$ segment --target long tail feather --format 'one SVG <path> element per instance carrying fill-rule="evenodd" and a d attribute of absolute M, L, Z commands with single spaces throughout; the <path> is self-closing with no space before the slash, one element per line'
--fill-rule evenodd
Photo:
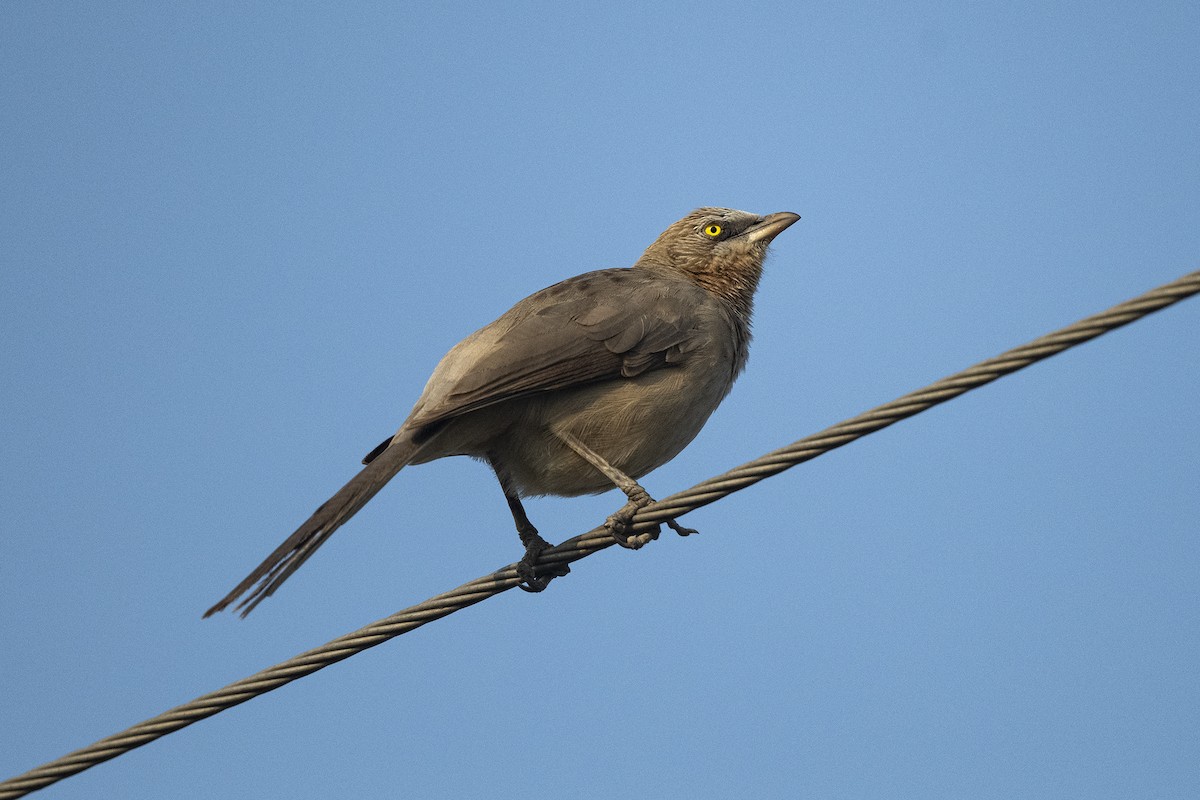
<path fill-rule="evenodd" d="M 383 451 L 322 506 L 223 599 L 205 612 L 204 617 L 220 612 L 246 594 L 236 607 L 244 618 L 262 601 L 268 597 L 330 537 L 332 533 L 358 511 L 393 477 L 412 459 L 415 449 L 409 442 L 397 442 Z"/>

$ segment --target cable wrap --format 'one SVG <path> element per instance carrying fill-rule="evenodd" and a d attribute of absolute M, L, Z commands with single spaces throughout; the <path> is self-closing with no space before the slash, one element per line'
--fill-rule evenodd
<path fill-rule="evenodd" d="M 666 519 L 675 518 L 848 443 L 1200 292 L 1200 270 L 952 375 L 781 448 L 643 508 L 634 518 L 634 531 L 648 531 Z M 0 784 L 0 800 L 20 797 L 309 674 L 421 626 L 515 587 L 519 582 L 514 563 L 479 578 L 200 697 Z M 538 563 L 571 563 L 615 544 L 605 528 L 599 527 L 566 541 L 544 553 Z"/>

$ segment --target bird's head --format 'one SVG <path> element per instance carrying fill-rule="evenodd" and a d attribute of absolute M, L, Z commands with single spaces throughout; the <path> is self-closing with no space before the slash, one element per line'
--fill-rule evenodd
<path fill-rule="evenodd" d="M 762 216 L 743 211 L 724 208 L 705 207 L 696 210 L 667 228 L 645 252 L 634 267 L 682 274 L 697 284 L 725 300 L 737 314 L 748 320 L 768 246 L 773 238 L 800 218 L 796 213 L 782 212 Z"/>

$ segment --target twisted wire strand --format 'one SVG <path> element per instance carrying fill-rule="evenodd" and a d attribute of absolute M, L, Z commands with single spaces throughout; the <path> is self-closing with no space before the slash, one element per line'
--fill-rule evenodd
<path fill-rule="evenodd" d="M 682 515 L 820 455 L 1170 305 L 1200 292 L 1200 270 L 1087 318 L 816 433 L 641 509 L 634 518 L 634 531 L 653 531 L 660 522 Z M 515 587 L 520 582 L 513 564 L 479 578 L 200 697 L 0 784 L 0 800 L 20 797 L 281 686 L 414 629 Z M 568 540 L 542 554 L 539 563 L 571 563 L 615 544 L 607 529 L 599 527 Z"/>

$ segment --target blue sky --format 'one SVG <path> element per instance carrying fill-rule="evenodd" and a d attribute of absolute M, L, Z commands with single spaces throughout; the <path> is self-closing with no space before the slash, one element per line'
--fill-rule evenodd
<path fill-rule="evenodd" d="M 0 37 L 0 251 L 0 500 L 7 511 L 0 570 L 0 777 L 8 777 L 516 559 L 520 552 L 502 497 L 486 467 L 458 458 L 406 470 L 250 619 L 199 617 L 352 473 L 360 457 L 401 422 L 442 353 L 525 295 L 579 271 L 630 264 L 665 226 L 700 204 L 803 215 L 775 244 L 760 293 L 749 369 L 696 442 L 643 482 L 653 495 L 673 491 L 1200 267 L 1200 7 L 1193 3 L 658 4 L 17 4 L 6 5 Z M 513 591 L 46 789 L 44 797 L 731 797 L 1193 797 L 1200 793 L 1200 629 L 1196 399 L 1200 391 L 1200 302 L 1194 299 L 686 516 L 703 535 L 593 556 L 539 597 Z M 529 515 L 552 541 L 592 528 L 623 501 L 622 497 L 530 500 Z"/>

